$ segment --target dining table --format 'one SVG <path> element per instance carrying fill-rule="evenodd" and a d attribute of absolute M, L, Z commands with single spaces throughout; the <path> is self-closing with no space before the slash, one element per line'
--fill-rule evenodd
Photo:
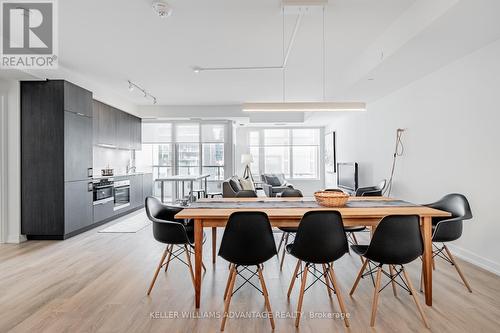
<path fill-rule="evenodd" d="M 215 242 L 216 228 L 225 226 L 231 214 L 240 211 L 261 211 L 267 214 L 272 227 L 297 227 L 304 214 L 309 211 L 322 211 L 335 210 L 341 213 L 344 226 L 368 226 L 373 232 L 382 218 L 389 215 L 419 215 L 424 248 L 422 258 L 423 280 L 425 296 L 425 303 L 432 307 L 432 217 L 450 217 L 451 213 L 393 198 L 381 197 L 350 197 L 345 206 L 332 208 L 320 206 L 313 198 L 279 198 L 259 197 L 257 198 L 231 198 L 201 199 L 176 214 L 175 219 L 194 219 L 195 267 L 195 307 L 200 309 L 201 303 L 203 240 L 203 228 L 212 228 L 213 242 L 213 255 L 215 260 Z"/>

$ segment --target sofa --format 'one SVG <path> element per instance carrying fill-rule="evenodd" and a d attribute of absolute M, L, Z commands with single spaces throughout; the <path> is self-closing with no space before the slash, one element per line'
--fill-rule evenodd
<path fill-rule="evenodd" d="M 292 189 L 294 188 L 292 184 L 288 183 L 285 179 L 283 174 L 262 174 L 261 176 L 262 186 L 264 191 L 268 197 L 276 197 L 278 193 L 280 193 L 287 189 Z"/>
<path fill-rule="evenodd" d="M 242 186 L 238 177 L 237 176 L 233 176 L 223 181 L 222 186 L 222 194 L 224 198 L 233 198 L 237 197 L 238 193 L 243 192 L 251 192 L 256 193 L 255 190 L 244 190 Z"/>

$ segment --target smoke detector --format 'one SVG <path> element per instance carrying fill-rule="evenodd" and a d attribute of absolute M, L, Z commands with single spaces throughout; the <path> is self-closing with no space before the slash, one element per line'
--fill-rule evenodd
<path fill-rule="evenodd" d="M 152 7 L 155 12 L 160 18 L 164 18 L 170 16 L 172 12 L 172 8 L 170 5 L 163 1 L 153 1 L 152 6 Z"/>

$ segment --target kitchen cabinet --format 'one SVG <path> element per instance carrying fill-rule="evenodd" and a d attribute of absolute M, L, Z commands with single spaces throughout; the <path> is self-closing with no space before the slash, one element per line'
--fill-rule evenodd
<path fill-rule="evenodd" d="M 65 198 L 64 202 L 65 210 L 64 217 L 65 223 L 65 234 L 69 234 L 89 226 L 93 223 L 93 200 L 92 181 L 86 181 L 66 182 L 65 186 L 64 194 Z"/>
<path fill-rule="evenodd" d="M 84 116 L 92 117 L 92 92 L 89 91 L 75 85 L 67 81 L 64 81 L 64 110 L 70 112 L 77 113 Z"/>
<path fill-rule="evenodd" d="M 92 195 L 90 174 L 92 165 L 92 93 L 75 85 L 62 80 L 46 80 L 42 81 L 20 81 L 21 119 L 21 232 L 29 239 L 64 239 L 89 227 L 92 223 Z"/>
<path fill-rule="evenodd" d="M 96 127 L 93 132 L 95 137 L 93 141 L 99 145 L 104 145 L 112 147 L 117 147 L 117 140 L 116 136 L 117 126 L 117 114 L 113 108 L 101 102 L 95 101 L 93 105 L 93 114 L 97 119 L 93 122 Z"/>
<path fill-rule="evenodd" d="M 94 120 L 93 141 L 95 145 L 102 145 L 116 148 L 129 150 L 136 149 L 141 149 L 142 143 L 142 123 L 140 118 L 131 115 L 118 109 L 98 101 L 94 101 L 93 106 L 93 116 L 98 120 Z"/>
<path fill-rule="evenodd" d="M 144 204 L 143 191 L 143 175 L 134 175 L 130 177 L 130 204 L 131 208 L 137 208 L 143 205 Z"/>
<path fill-rule="evenodd" d="M 86 116 L 82 116 L 78 114 L 65 111 L 64 114 L 64 141 L 65 167 L 64 171 L 65 181 L 73 181 L 91 179 L 93 175 L 92 168 L 93 161 L 92 150 L 92 118 Z"/>
<path fill-rule="evenodd" d="M 142 204 L 144 204 L 145 197 L 152 196 L 153 192 L 153 175 L 149 173 L 146 174 L 143 174 L 143 197 L 142 195 L 143 200 Z"/>
<path fill-rule="evenodd" d="M 128 113 L 122 112 L 117 109 L 114 109 L 117 119 L 117 126 L 116 137 L 117 147 L 124 149 L 131 149 L 132 145 L 131 144 L 131 117 Z"/>
<path fill-rule="evenodd" d="M 110 201 L 108 202 L 94 205 L 93 208 L 93 219 L 94 223 L 100 222 L 110 218 L 115 214 L 114 209 L 114 201 Z"/>

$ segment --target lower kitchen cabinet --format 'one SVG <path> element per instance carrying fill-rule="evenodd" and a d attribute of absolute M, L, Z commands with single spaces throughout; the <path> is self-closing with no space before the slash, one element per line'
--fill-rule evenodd
<path fill-rule="evenodd" d="M 86 181 L 77 181 L 73 182 L 65 182 L 65 206 L 64 210 L 65 222 L 64 234 L 67 235 L 73 232 L 89 226 L 93 224 L 93 214 L 92 203 L 93 199 L 92 182 Z"/>
<path fill-rule="evenodd" d="M 115 182 L 117 181 L 130 180 L 130 191 L 129 189 L 130 197 L 130 206 L 116 211 L 114 211 L 114 202 L 107 203 L 93 206 L 93 223 L 97 223 L 111 220 L 115 217 L 120 217 L 140 208 L 144 207 L 146 197 L 152 195 L 153 176 L 150 172 L 145 174 L 134 174 L 126 176 L 120 176 L 114 177 Z"/>
<path fill-rule="evenodd" d="M 132 208 L 136 208 L 141 206 L 144 204 L 143 197 L 143 175 L 135 175 L 130 177 L 130 205 Z"/>
<path fill-rule="evenodd" d="M 112 199 L 111 201 L 104 203 L 97 204 L 93 206 L 93 222 L 96 223 L 110 218 L 115 214 L 114 209 L 114 202 Z"/>
<path fill-rule="evenodd" d="M 151 174 L 144 174 L 143 177 L 143 187 L 142 204 L 145 204 L 145 198 L 153 195 L 153 175 Z"/>

